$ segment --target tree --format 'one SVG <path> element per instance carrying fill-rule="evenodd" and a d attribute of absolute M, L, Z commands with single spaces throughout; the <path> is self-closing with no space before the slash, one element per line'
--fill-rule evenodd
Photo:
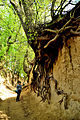
<path fill-rule="evenodd" d="M 53 63 L 57 59 L 58 53 L 58 48 L 62 48 L 64 43 L 65 44 L 66 44 L 66 40 L 70 37 L 74 35 L 79 35 L 80 33 L 78 28 L 79 24 L 80 16 L 80 2 L 77 0 L 76 2 L 71 0 L 63 0 L 57 1 L 59 0 L 48 0 L 50 1 L 44 0 L 10 0 L 10 2 L 17 14 L 20 20 L 24 30 L 30 46 L 31 46 L 35 53 L 35 60 L 33 68 L 33 73 L 32 84 L 34 91 L 36 90 L 38 91 L 38 95 L 41 95 L 42 99 L 44 99 L 44 101 L 49 98 L 50 99 L 51 94 L 50 81 L 50 77 L 55 77 L 51 74 Z M 40 79 L 44 79 L 42 85 L 42 86 L 46 86 L 44 88 L 40 86 L 40 83 L 43 81 Z M 55 82 L 55 86 L 57 84 L 56 80 Z M 70 9 L 67 8 L 71 5 Z"/>
<path fill-rule="evenodd" d="M 4 3 L 2 2 L 4 4 L 1 4 L 0 9 L 0 69 L 5 77 L 6 78 L 8 73 L 11 72 L 12 74 L 12 78 L 14 78 L 14 74 L 20 75 L 18 76 L 24 77 L 26 76 L 27 78 L 27 74 L 24 72 L 23 67 L 24 57 L 27 49 L 27 51 L 29 51 L 30 55 L 29 53 L 29 58 L 30 60 L 34 58 L 34 53 L 32 51 L 31 47 L 28 45 L 26 36 L 25 35 L 21 24 L 19 19 L 17 15 L 13 9 L 10 5 L 5 3 L 5 0 Z M 27 64 L 27 60 L 26 62 L 25 66 Z"/>

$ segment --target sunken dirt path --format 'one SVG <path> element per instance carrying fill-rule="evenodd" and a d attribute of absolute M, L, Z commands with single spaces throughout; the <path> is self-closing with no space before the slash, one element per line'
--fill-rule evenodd
<path fill-rule="evenodd" d="M 32 93 L 28 92 L 24 94 L 21 100 L 22 101 L 16 102 L 15 99 L 17 98 L 11 98 L 0 102 L 0 111 L 2 111 L 6 114 L 8 115 L 9 119 L 10 120 L 53 120 L 53 117 L 50 117 L 53 115 L 47 114 L 49 113 L 45 110 L 49 107 L 51 107 L 47 104 L 45 109 L 43 106 L 44 105 L 40 103 L 40 98 L 37 98 L 35 94 L 36 93 L 30 92 Z"/>

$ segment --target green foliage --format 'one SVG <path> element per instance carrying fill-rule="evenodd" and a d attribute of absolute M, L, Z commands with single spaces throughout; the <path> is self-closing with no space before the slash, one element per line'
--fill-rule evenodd
<path fill-rule="evenodd" d="M 51 19 L 50 13 L 51 5 L 51 0 L 35 0 L 34 4 L 33 5 L 33 9 L 35 13 L 34 20 L 36 21 L 33 21 L 37 24 L 38 23 L 43 23 L 48 21 L 48 23 Z"/>
<path fill-rule="evenodd" d="M 27 39 L 24 32 L 19 19 L 17 15 L 11 6 L 10 6 L 5 3 L 6 6 L 0 6 L 0 58 L 1 64 L 4 60 L 4 66 L 6 69 L 6 73 L 7 71 L 7 70 L 12 71 L 14 72 L 12 73 L 19 73 L 19 75 L 23 77 L 24 76 L 26 76 L 26 74 L 23 70 L 23 63 L 25 54 L 27 49 L 30 49 L 28 50 L 30 54 L 29 55 L 30 60 L 34 58 L 34 53 L 30 47 L 27 46 L 29 46 L 27 42 Z"/>

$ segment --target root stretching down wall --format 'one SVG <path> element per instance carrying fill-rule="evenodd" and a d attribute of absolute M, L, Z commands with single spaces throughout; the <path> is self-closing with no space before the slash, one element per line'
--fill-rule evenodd
<path fill-rule="evenodd" d="M 35 46 L 35 60 L 33 70 L 33 74 L 31 80 L 32 81 L 31 86 L 35 93 L 36 91 L 37 95 L 42 97 L 42 101 L 44 101 L 48 100 L 48 103 L 50 103 L 53 92 L 53 88 L 52 81 L 53 81 L 55 86 L 54 87 L 55 91 L 57 94 L 58 95 L 62 95 L 65 100 L 68 98 L 65 95 L 66 92 L 66 95 L 71 94 L 74 92 L 75 87 L 74 87 L 77 82 L 75 79 L 77 79 L 79 78 L 76 78 L 75 73 L 77 74 L 79 68 L 79 61 L 76 60 L 78 56 L 76 58 L 76 54 L 80 54 L 75 52 L 77 51 L 78 52 L 80 50 L 78 46 L 78 50 L 76 45 L 79 44 L 80 41 L 78 40 L 80 35 L 80 18 L 79 14 L 75 13 L 80 9 L 80 5 L 78 2 L 78 7 L 76 4 L 76 6 L 72 11 L 71 9 L 72 15 L 70 12 L 62 18 L 62 20 L 58 20 L 58 22 L 57 23 L 49 24 L 48 25 L 45 29 L 45 26 L 42 31 L 43 32 L 39 31 L 38 36 L 36 39 L 36 42 L 34 42 Z M 74 64 L 74 56 L 77 63 L 77 66 L 75 65 Z M 75 68 L 76 66 L 76 70 L 77 72 L 75 72 Z M 62 22 L 63 19 L 64 22 Z M 60 27 L 59 25 L 60 23 Z M 74 82 L 75 80 L 76 82 Z M 76 89 L 78 89 L 77 87 Z M 73 16 L 70 16 L 71 15 Z M 75 50 L 76 48 L 76 51 Z M 63 99 L 62 100 L 63 102 Z"/>

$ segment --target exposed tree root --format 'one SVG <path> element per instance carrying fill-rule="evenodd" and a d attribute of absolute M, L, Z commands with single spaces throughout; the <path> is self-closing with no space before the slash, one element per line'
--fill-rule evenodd
<path fill-rule="evenodd" d="M 56 36 L 45 45 L 44 48 L 47 48 L 49 44 L 57 40 L 59 36 L 59 34 L 56 35 Z"/>
<path fill-rule="evenodd" d="M 44 48 L 47 48 L 51 43 L 56 41 L 62 34 L 65 34 L 63 33 L 67 31 L 65 30 L 69 30 L 70 31 L 71 34 L 76 35 L 80 35 L 80 33 L 76 31 L 75 31 L 71 30 L 75 28 L 77 27 L 75 26 L 70 25 L 72 21 L 74 23 L 77 23 L 78 20 L 79 22 L 79 16 L 76 21 L 76 22 L 75 21 L 74 17 L 70 17 L 72 18 L 67 22 L 66 23 L 60 30 L 56 30 L 46 29 L 43 31 L 48 31 L 54 33 L 56 33 L 56 36 L 45 45 Z M 72 29 L 70 30 L 68 29 Z"/>
<path fill-rule="evenodd" d="M 42 100 L 41 101 L 45 102 L 47 99 L 48 103 L 50 103 L 51 95 L 51 78 L 50 76 L 52 72 L 53 74 L 53 64 L 57 59 L 59 51 L 60 50 L 64 47 L 63 46 L 64 44 L 66 48 L 66 43 L 69 38 L 76 35 L 77 36 L 79 36 L 80 34 L 80 15 L 76 12 L 80 10 L 80 3 L 79 1 L 78 5 L 74 6 L 76 7 L 74 8 L 61 18 L 60 19 L 58 15 L 54 21 L 53 19 L 52 23 L 47 24 L 47 27 L 43 27 L 41 30 L 39 27 L 38 35 L 32 47 L 34 48 L 35 54 L 35 63 L 34 61 L 32 80 L 31 78 L 32 84 L 31 82 L 32 90 L 38 95 L 36 96 L 41 96 Z M 58 96 L 59 95 L 63 95 L 62 99 L 59 102 L 61 105 L 64 100 L 64 108 L 67 109 L 67 97 L 68 97 L 67 93 L 64 93 L 64 91 L 57 88 L 57 80 L 54 79 L 52 75 L 52 80 L 54 81 L 55 85 L 55 90 Z M 73 66 L 71 56 L 70 55 L 70 60 L 73 70 Z"/>
<path fill-rule="evenodd" d="M 74 35 L 79 35 L 80 37 L 80 32 L 75 31 L 74 32 L 71 28 L 70 33 Z"/>

